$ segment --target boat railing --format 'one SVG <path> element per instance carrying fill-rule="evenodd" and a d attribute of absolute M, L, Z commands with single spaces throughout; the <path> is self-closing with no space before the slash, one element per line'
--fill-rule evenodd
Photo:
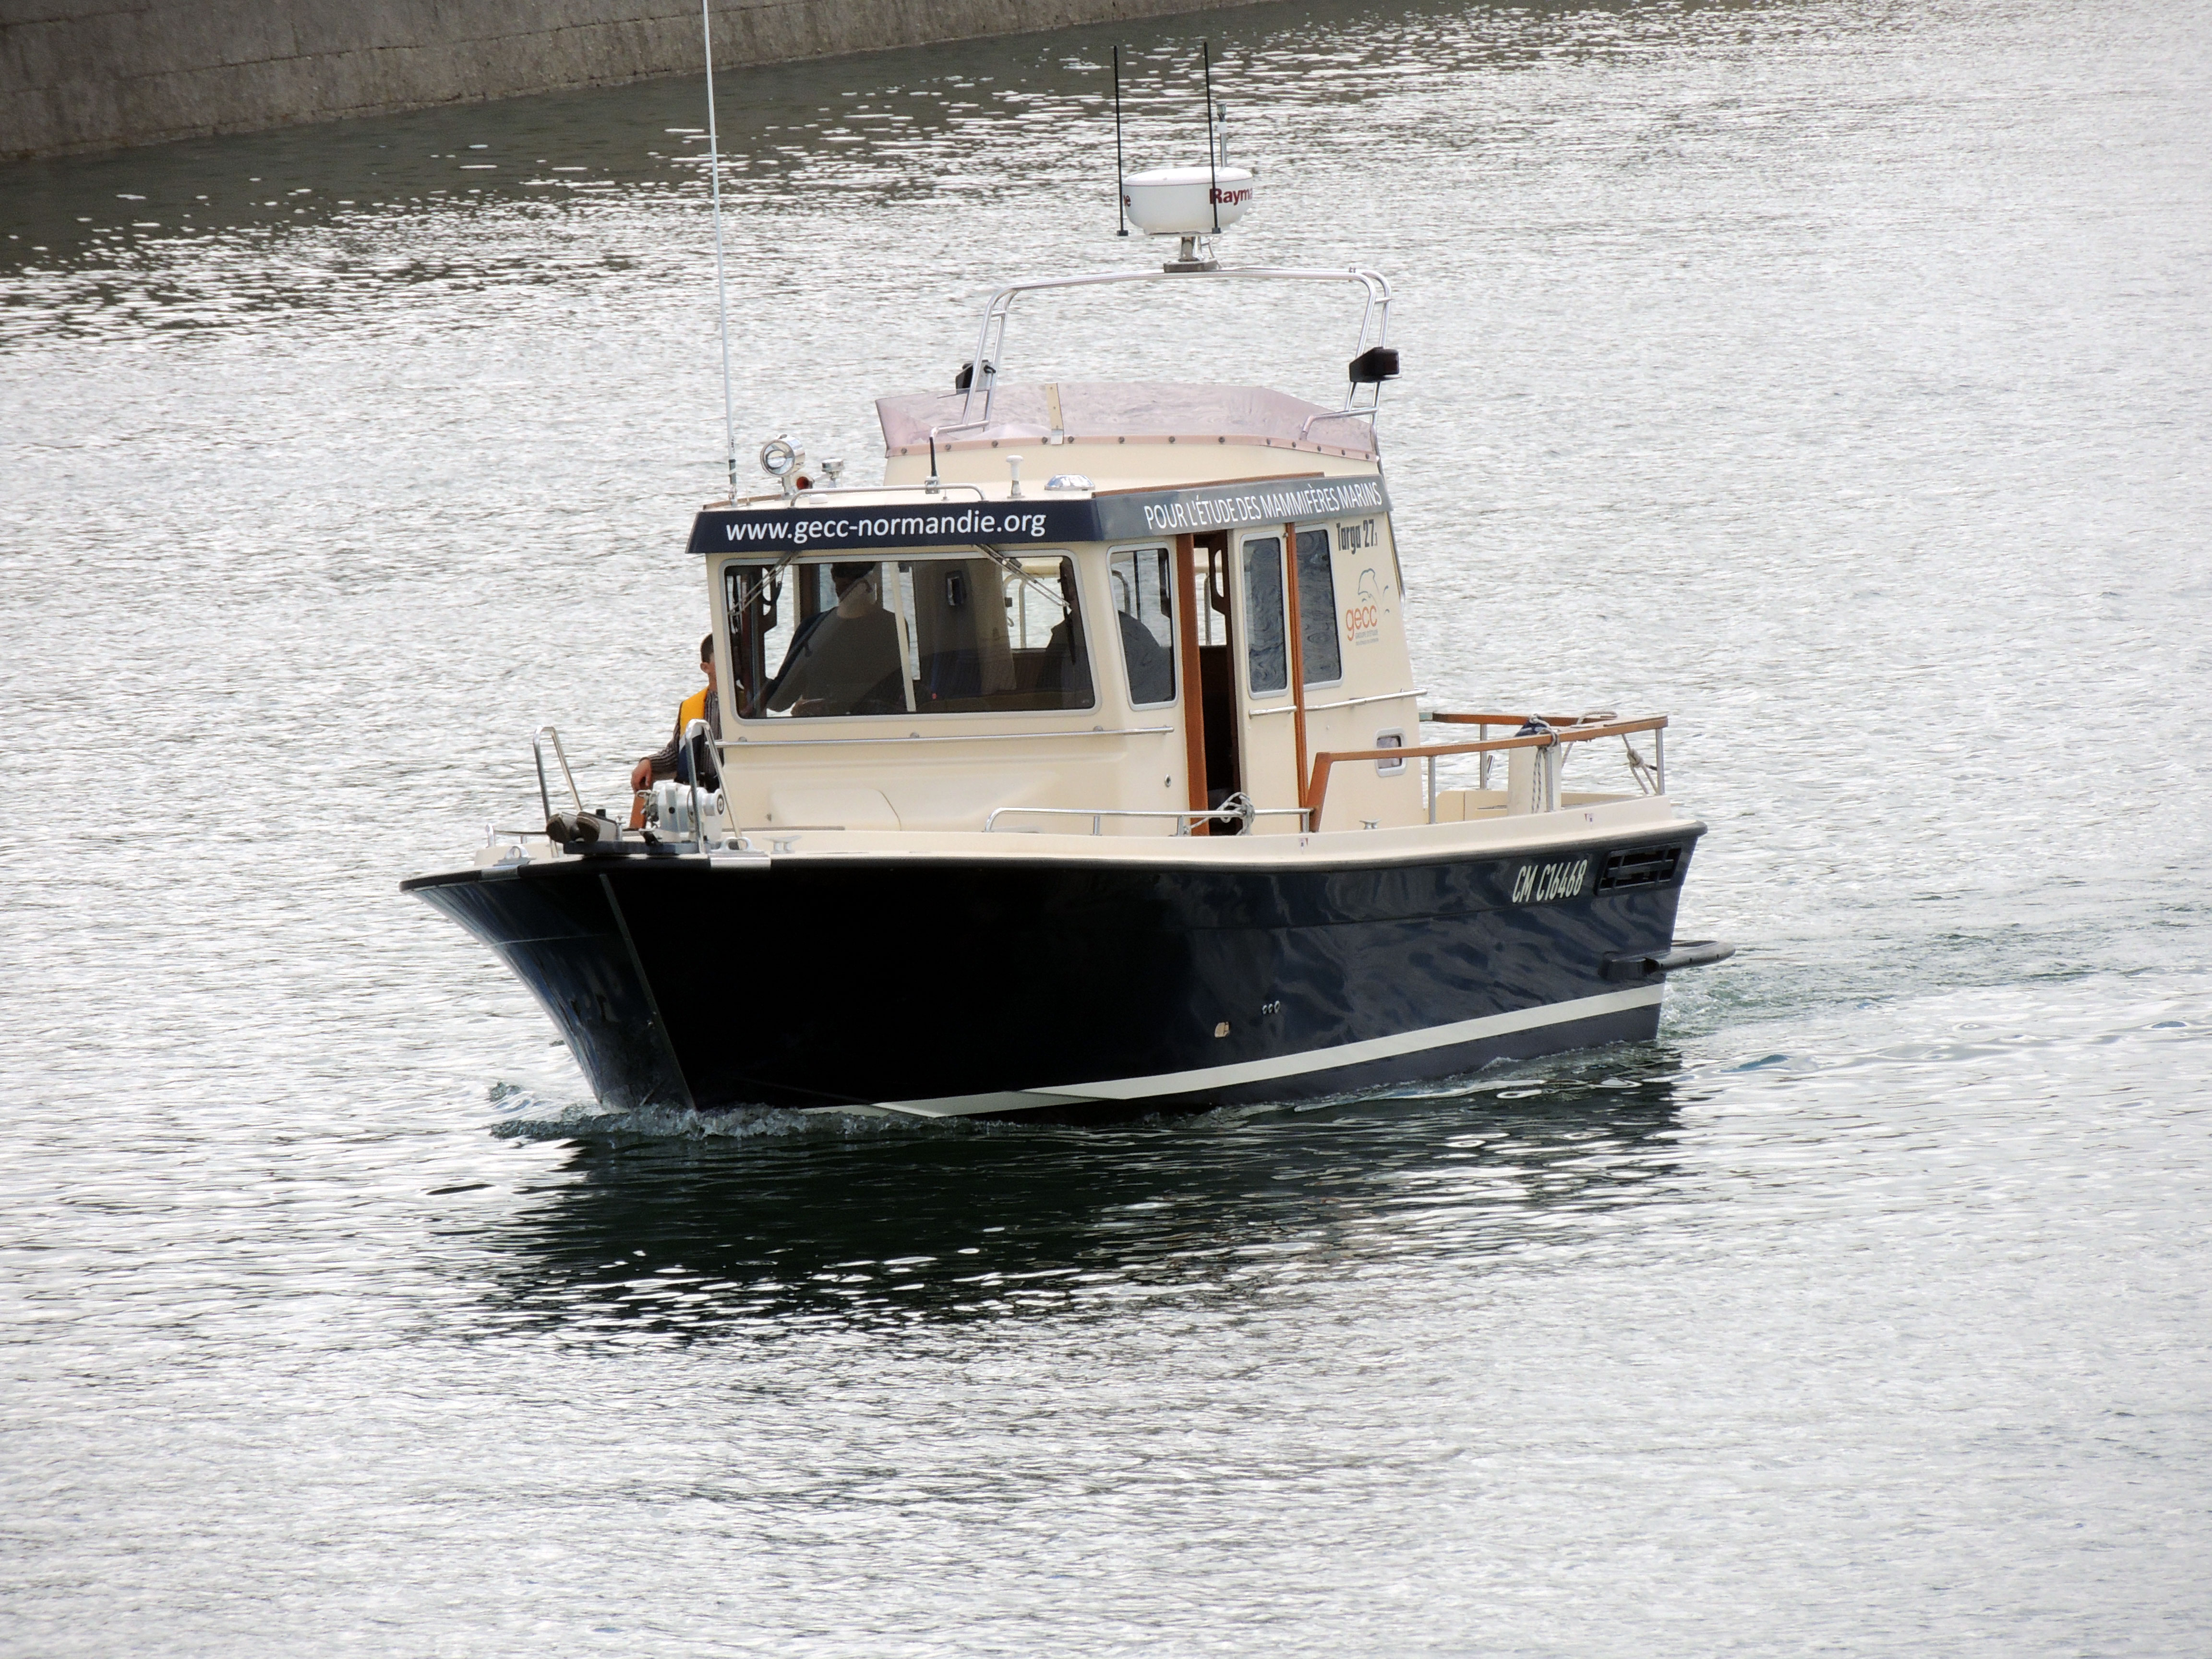
<path fill-rule="evenodd" d="M 1091 835 L 1103 836 L 1103 821 L 1108 818 L 1175 819 L 1174 836 L 1188 836 L 1194 822 L 1237 823 L 1247 831 L 1260 817 L 1295 816 L 1304 823 L 1310 816 L 1308 808 L 1260 808 L 1240 793 L 1216 809 L 1194 810 L 1007 806 L 994 809 L 986 817 L 985 832 L 994 832 L 1000 817 L 1011 814 L 1070 817 L 1091 820 Z"/>
<path fill-rule="evenodd" d="M 1168 725 L 1145 727 L 1110 728 L 1099 726 L 1077 729 L 1064 728 L 1027 731 L 970 731 L 933 733 L 926 736 L 910 731 L 853 737 L 820 738 L 790 738 L 773 734 L 790 727 L 786 721 L 768 727 L 771 735 L 715 740 L 719 756 L 745 760 L 768 749 L 902 745 L 1004 741 L 1034 741 L 1043 738 L 1152 736 L 1173 733 L 1177 728 Z"/>
<path fill-rule="evenodd" d="M 1365 301 L 1354 357 L 1371 346 L 1386 347 L 1392 295 L 1389 281 L 1377 271 L 1358 267 L 1335 270 L 1226 266 L 1201 270 L 1141 270 L 1028 280 L 1008 284 L 993 292 L 988 300 L 974 356 L 957 390 L 964 393 L 958 422 L 935 428 L 933 437 L 988 422 L 998 364 L 1003 363 L 1007 326 L 1013 301 L 1023 294 L 1124 283 L 1258 281 L 1355 284 L 1362 289 Z M 1360 403 L 1358 382 L 1352 384 L 1343 409 L 1324 411 L 1326 416 L 1374 417 L 1374 402 Z M 1372 382 L 1371 398 L 1379 402 L 1380 384 Z"/>
<path fill-rule="evenodd" d="M 1613 709 L 1595 709 L 1572 714 L 1474 713 L 1433 710 L 1419 717 L 1424 723 L 1474 725 L 1486 739 L 1492 726 L 1507 726 L 1520 734 L 1532 723 L 1557 729 L 1587 728 L 1618 721 L 1620 716 Z M 1648 794 L 1664 794 L 1664 720 L 1654 732 L 1654 755 L 1649 762 L 1624 735 L 1623 741 L 1626 762 L 1641 793 Z M 1491 763 L 1486 757 L 1482 763 L 1480 786 L 1486 789 Z M 1433 775 L 1433 759 L 1429 765 Z"/>
<path fill-rule="evenodd" d="M 691 823 L 696 851 L 703 854 L 707 849 L 698 762 L 701 741 L 712 742 L 712 735 L 708 721 L 703 719 L 693 719 L 686 726 L 684 736 L 684 770 L 689 785 Z"/>
<path fill-rule="evenodd" d="M 1436 823 L 1437 802 L 1436 765 L 1438 759 L 1463 755 L 1486 755 L 1521 749 L 1549 749 L 1558 745 L 1620 737 L 1630 751 L 1632 767 L 1641 784 L 1646 764 L 1627 739 L 1635 732 L 1654 732 L 1651 793 L 1665 793 L 1663 737 L 1668 717 L 1662 715 L 1627 720 L 1573 716 L 1548 718 L 1504 713 L 1434 713 L 1424 719 L 1440 724 L 1473 725 L 1485 731 L 1494 725 L 1516 728 L 1515 736 L 1466 742 L 1322 752 L 1313 757 L 1306 797 L 1311 830 L 1320 830 L 1331 771 L 1336 765 L 1368 761 L 1391 765 L 1418 757 L 1425 762 L 1428 822 Z M 1531 724 L 1542 726 L 1541 731 L 1526 731 Z"/>
<path fill-rule="evenodd" d="M 582 798 L 577 787 L 557 730 L 554 726 L 540 726 L 532 735 L 532 743 L 545 820 L 550 821 L 553 817 L 544 757 L 544 743 L 550 737 L 559 767 L 580 814 L 585 811 Z"/>

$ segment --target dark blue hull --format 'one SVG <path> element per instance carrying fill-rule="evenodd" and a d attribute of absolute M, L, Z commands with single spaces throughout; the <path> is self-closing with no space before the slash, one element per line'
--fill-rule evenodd
<path fill-rule="evenodd" d="M 404 884 L 493 947 L 551 1014 L 601 1100 L 612 1106 L 892 1107 L 908 1111 L 1082 1119 L 1322 1096 L 1462 1073 L 1490 1061 L 1653 1036 L 1659 1018 L 1659 979 L 1620 978 L 1621 958 L 1667 950 L 1698 825 L 1683 823 L 1659 836 L 1499 856 L 1461 851 L 1331 866 L 1136 863 L 1101 858 L 955 860 L 860 855 L 712 862 L 698 856 L 594 857 L 425 878 Z"/>

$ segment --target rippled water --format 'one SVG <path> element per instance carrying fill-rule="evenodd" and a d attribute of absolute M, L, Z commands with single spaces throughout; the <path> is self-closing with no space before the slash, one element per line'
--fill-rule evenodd
<path fill-rule="evenodd" d="M 533 804 L 526 734 L 557 719 L 601 793 L 665 733 L 705 607 L 682 530 L 720 478 L 718 381 L 695 82 L 535 100 L 0 171 L 0 763 L 17 810 L 6 862 L 0 1644 L 26 1652 L 1261 1652 L 2200 1654 L 2210 1644 L 2212 924 L 2207 906 L 2212 15 L 2204 5 L 1954 3 L 1273 8 L 735 76 L 726 82 L 744 442 L 785 430 L 874 476 L 873 395 L 944 383 L 992 278 L 1151 256 L 1112 239 L 1107 50 L 1131 46 L 1133 161 L 1182 159 L 1188 51 L 1210 35 L 1238 150 L 1264 170 L 1240 258 L 1380 264 L 1398 282 L 1406 373 L 1383 425 L 1431 696 L 1668 709 L 1675 790 L 1711 822 L 1682 925 L 1747 948 L 1673 994 L 1662 1039 L 1383 1099 L 1103 1131 L 598 1119 L 543 1017 L 477 948 L 395 888 Z M 1333 382 L 1352 318 L 1173 295 L 1137 317 L 1082 298 L 1018 322 L 1010 370 Z"/>

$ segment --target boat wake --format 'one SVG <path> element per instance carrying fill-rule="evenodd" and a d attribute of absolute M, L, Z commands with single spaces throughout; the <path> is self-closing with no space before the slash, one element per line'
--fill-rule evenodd
<path fill-rule="evenodd" d="M 518 1083 L 493 1084 L 486 1097 L 499 1115 L 488 1129 L 494 1139 L 536 1141 L 582 1141 L 615 1146 L 684 1142 L 729 1146 L 750 1141 L 825 1141 L 925 1135 L 1054 1136 L 1066 1129 L 1057 1122 L 967 1117 L 921 1118 L 860 1112 L 808 1111 L 764 1105 L 744 1105 L 704 1112 L 688 1107 L 610 1108 L 593 1100 L 548 1098 Z M 1538 1097 L 1554 1105 L 1620 1091 L 1657 1090 L 1667 1094 L 1694 1075 L 1673 1048 L 1656 1044 L 1647 1052 L 1591 1051 L 1585 1054 L 1497 1061 L 1456 1078 L 1347 1091 L 1322 1097 L 1224 1104 L 1206 1109 L 1131 1116 L 1122 1127 L 1135 1131 L 1169 1126 L 1185 1134 L 1212 1128 L 1229 1131 L 1269 1119 L 1342 1112 L 1467 1106 L 1487 1100 L 1522 1110 Z"/>
<path fill-rule="evenodd" d="M 623 1145 L 683 1140 L 727 1143 L 760 1139 L 846 1137 L 884 1127 L 884 1121 L 839 1114 L 812 1114 L 775 1107 L 741 1107 L 707 1113 L 687 1108 L 651 1106 L 627 1110 L 611 1109 L 591 1100 L 561 1103 L 541 1098 L 519 1085 L 502 1083 L 493 1085 L 488 1096 L 500 1115 L 489 1131 L 495 1139 L 541 1141 L 581 1140 Z"/>

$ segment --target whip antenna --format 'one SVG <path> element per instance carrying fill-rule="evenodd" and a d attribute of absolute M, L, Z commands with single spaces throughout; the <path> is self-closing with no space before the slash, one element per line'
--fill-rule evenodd
<path fill-rule="evenodd" d="M 1118 44 L 1113 49 L 1114 93 L 1117 174 L 1116 184 L 1118 235 L 1125 238 L 1127 234 L 1123 183 L 1125 170 L 1123 147 L 1120 49 Z"/>
<path fill-rule="evenodd" d="M 737 500 L 737 452 L 734 431 L 734 407 L 732 385 L 717 130 L 714 102 L 710 8 L 711 0 L 702 0 L 702 33 L 706 60 L 706 84 L 716 273 L 726 427 L 726 447 L 730 501 Z"/>
<path fill-rule="evenodd" d="M 1205 84 L 1209 187 L 1209 197 L 1212 207 L 1212 228 L 1215 234 L 1220 232 L 1218 166 L 1213 139 L 1213 103 L 1211 92 L 1210 40 L 1201 42 L 1202 61 Z"/>

